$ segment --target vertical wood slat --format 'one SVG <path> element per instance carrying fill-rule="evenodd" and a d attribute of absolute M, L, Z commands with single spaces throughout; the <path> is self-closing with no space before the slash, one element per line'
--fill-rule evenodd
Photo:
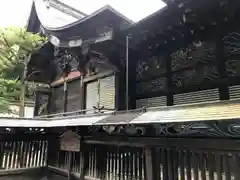
<path fill-rule="evenodd" d="M 38 166 L 42 166 L 43 164 L 42 158 L 43 154 L 44 142 L 45 141 L 41 140 L 39 146 L 39 157 Z"/>
<path fill-rule="evenodd" d="M 178 179 L 178 167 L 179 166 L 178 162 L 179 164 L 178 159 L 178 153 L 176 149 L 174 147 L 173 151 L 172 156 L 173 165 L 174 179 Z"/>
<path fill-rule="evenodd" d="M 200 165 L 201 174 L 201 178 L 202 180 L 206 180 L 206 170 L 205 157 L 203 152 L 200 153 L 200 158 L 199 158 L 201 162 Z"/>
<path fill-rule="evenodd" d="M 142 173 L 143 165 L 143 161 L 142 163 L 143 158 L 142 155 L 143 155 L 141 150 L 139 150 L 138 164 L 139 170 L 138 169 L 139 173 L 139 179 L 142 180 L 143 180 L 143 171 Z"/>
<path fill-rule="evenodd" d="M 21 158 L 19 157 L 23 156 L 22 147 L 23 149 L 24 141 L 19 141 L 19 146 L 17 152 L 17 161 L 16 159 L 17 163 L 17 168 L 20 168 L 21 166 Z"/>
<path fill-rule="evenodd" d="M 118 157 L 117 150 L 118 149 L 114 148 L 114 168 L 115 172 L 114 175 L 114 179 L 117 179 L 118 173 L 118 166 L 117 161 Z"/>
<path fill-rule="evenodd" d="M 39 165 L 38 166 L 39 160 L 38 162 L 39 154 L 40 141 L 36 141 L 36 145 L 35 149 L 36 147 L 35 154 L 35 159 L 34 166 L 38 167 Z"/>
<path fill-rule="evenodd" d="M 36 153 L 35 148 L 36 141 L 33 141 L 31 147 L 32 156 L 31 157 L 31 167 L 34 167 L 35 166 L 34 161 L 35 163 L 35 157 Z"/>
<path fill-rule="evenodd" d="M 110 159 L 111 157 L 111 179 L 114 179 L 114 170 L 115 172 L 114 165 L 114 153 L 112 148 L 111 147 L 111 152 L 110 157 L 111 155 Z"/>
<path fill-rule="evenodd" d="M 217 153 L 216 158 L 216 164 L 217 168 L 216 166 L 217 175 L 217 179 L 219 180 L 223 180 L 222 173 L 223 168 L 222 167 L 222 163 L 223 163 L 221 154 L 219 153 Z"/>
<path fill-rule="evenodd" d="M 129 152 L 127 148 L 126 150 L 126 154 L 125 152 L 126 156 L 126 179 L 129 179 L 129 163 L 130 165 L 129 158 Z"/>
<path fill-rule="evenodd" d="M 144 164 L 144 166 L 146 170 L 146 180 L 153 180 L 153 169 L 152 165 L 153 167 L 152 156 L 152 150 L 149 148 L 145 148 L 145 160 L 146 164 Z"/>
<path fill-rule="evenodd" d="M 129 175 L 129 179 L 133 179 L 133 169 L 134 171 L 133 166 L 133 155 L 134 151 L 132 150 L 130 150 L 129 164 L 130 168 L 129 166 L 129 172 L 130 170 Z"/>
<path fill-rule="evenodd" d="M 192 158 L 193 162 L 193 172 L 194 180 L 199 180 L 199 169 L 198 164 L 199 166 L 198 161 L 198 153 L 194 152 L 192 152 L 192 154 L 193 160 Z"/>
<path fill-rule="evenodd" d="M 4 153 L 4 142 L 2 141 L 0 141 L 0 169 L 4 169 L 3 165 Z"/>
<path fill-rule="evenodd" d="M 23 168 L 27 167 L 28 157 L 29 143 L 27 141 L 23 141 L 23 143 L 21 149 L 20 160 L 20 164 L 21 168 Z"/>
<path fill-rule="evenodd" d="M 9 147 L 8 152 L 9 150 L 8 159 L 8 163 L 7 161 L 8 165 L 7 163 L 7 169 L 11 169 L 12 159 L 13 153 L 12 149 L 13 151 L 13 143 L 15 142 L 11 141 L 10 140 L 9 145 L 8 149 Z"/>
<path fill-rule="evenodd" d="M 4 154 L 5 154 L 4 159 L 4 169 L 8 169 L 8 163 L 9 151 L 8 150 L 9 142 L 7 142 L 9 141 L 5 142 L 5 150 L 6 150 Z"/>
<path fill-rule="evenodd" d="M 118 176 L 120 180 L 122 178 L 123 166 L 122 158 L 123 156 L 122 152 L 122 148 L 118 148 L 119 150 L 119 175 Z"/>
<path fill-rule="evenodd" d="M 168 171 L 168 175 L 169 179 L 173 179 L 173 173 L 172 168 L 173 166 L 172 161 L 172 157 L 171 150 L 169 149 L 167 149 L 167 161 Z"/>
<path fill-rule="evenodd" d="M 31 167 L 31 163 L 32 151 L 31 152 L 32 146 L 32 142 L 30 142 L 32 141 L 28 142 L 28 146 L 27 155 L 27 166 L 25 167 L 29 167 L 27 168 Z"/>
<path fill-rule="evenodd" d="M 231 180 L 231 175 L 229 163 L 229 158 L 228 154 L 225 154 L 223 157 L 224 170 L 225 178 L 227 180 Z"/>
<path fill-rule="evenodd" d="M 168 172 L 167 159 L 166 154 L 167 156 L 166 149 L 162 148 L 161 151 L 162 164 L 163 168 L 163 180 L 167 180 L 168 178 Z"/>
<path fill-rule="evenodd" d="M 41 164 L 40 155 L 45 153 L 47 152 L 40 152 L 41 147 L 41 141 L 39 140 L 24 140 L 24 141 L 17 139 L 16 141 L 14 138 L 11 140 L 4 140 L 0 142 L 0 147 L 1 159 L 0 168 L 3 169 L 15 169 L 22 168 L 41 167 L 44 162 L 43 160 Z"/>
<path fill-rule="evenodd" d="M 232 164 L 234 177 L 236 180 L 240 179 L 240 174 L 239 170 L 240 166 L 240 159 L 238 153 L 234 153 L 232 157 L 233 164 L 232 162 Z"/>
<path fill-rule="evenodd" d="M 137 150 L 135 150 L 134 157 L 134 163 L 133 161 L 134 165 L 134 176 L 137 180 L 138 176 L 138 164 L 137 166 L 138 158 L 138 154 Z"/>
<path fill-rule="evenodd" d="M 48 152 L 49 146 L 48 145 L 48 141 L 44 141 L 43 144 L 42 151 L 41 155 L 42 153 L 42 161 L 41 165 L 43 166 L 47 165 L 46 162 L 47 164 Z"/>
<path fill-rule="evenodd" d="M 108 150 L 107 155 L 107 180 L 110 179 L 110 154 Z"/>
<path fill-rule="evenodd" d="M 19 141 L 14 141 L 13 154 L 12 164 L 11 169 L 16 169 L 16 164 L 17 154 Z"/>
<path fill-rule="evenodd" d="M 180 150 L 179 153 L 179 159 L 180 173 L 181 180 L 185 180 L 185 167 L 184 158 L 184 154 L 183 150 Z"/>
<path fill-rule="evenodd" d="M 214 168 L 213 167 L 215 163 L 214 161 L 214 157 L 212 153 L 208 153 L 208 169 L 209 179 L 214 179 Z"/>
<path fill-rule="evenodd" d="M 185 161 L 186 159 L 186 171 L 187 175 L 186 173 L 187 179 L 187 180 L 191 180 L 192 179 L 191 166 L 191 152 L 187 150 L 185 153 L 187 154 L 185 154 L 186 158 Z"/>

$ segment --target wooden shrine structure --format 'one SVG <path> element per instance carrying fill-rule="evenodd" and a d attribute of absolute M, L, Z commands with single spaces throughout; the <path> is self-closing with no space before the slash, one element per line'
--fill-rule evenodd
<path fill-rule="evenodd" d="M 41 24 L 36 11 L 37 6 L 33 6 L 28 27 L 29 31 L 41 33 L 49 38 L 49 42 L 44 45 L 37 53 L 33 54 L 28 66 L 27 80 L 49 84 L 49 88 L 39 88 L 36 92 L 35 110 L 33 119 L 0 118 L 1 135 L 0 140 L 0 178 L 26 176 L 29 180 L 33 176 L 39 179 L 64 179 L 135 180 L 240 180 L 240 146 L 239 142 L 240 134 L 240 83 L 239 79 L 240 45 L 240 25 L 238 21 L 240 10 L 240 2 L 236 0 L 165 0 L 167 6 L 137 23 L 132 22 L 110 6 L 106 6 L 95 12 L 80 19 L 74 23 L 58 28 L 48 28 Z"/>

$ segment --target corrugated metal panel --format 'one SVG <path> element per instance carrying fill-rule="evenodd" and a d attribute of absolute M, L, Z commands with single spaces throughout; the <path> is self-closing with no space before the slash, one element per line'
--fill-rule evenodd
<path fill-rule="evenodd" d="M 54 127 L 74 126 L 79 126 L 77 125 L 86 126 L 90 126 L 94 124 L 94 123 L 102 120 L 108 117 L 109 115 L 94 115 L 92 116 L 70 116 L 66 118 L 65 117 L 52 119 L 52 120 L 48 122 L 47 126 Z"/>
<path fill-rule="evenodd" d="M 162 96 L 160 97 L 156 97 L 150 98 L 140 99 L 136 101 L 136 108 L 149 107 L 155 107 L 162 106 L 166 106 L 167 102 L 167 100 L 166 96 Z"/>
<path fill-rule="evenodd" d="M 235 85 L 237 86 L 230 86 L 229 89 L 229 93 L 230 99 L 235 99 L 240 98 L 240 85 Z"/>
<path fill-rule="evenodd" d="M 193 103 L 197 103 L 211 101 L 215 101 L 219 100 L 219 90 L 217 89 L 209 89 L 211 90 L 206 90 L 193 92 L 180 94 L 175 94 L 174 97 L 174 105 L 189 104 Z"/>
<path fill-rule="evenodd" d="M 228 101 L 218 101 L 220 102 L 203 103 L 191 105 L 179 106 L 166 107 L 147 111 L 147 112 L 135 118 L 134 120 L 129 123 L 131 124 L 135 124 L 158 123 L 163 123 L 184 122 L 197 121 L 220 120 L 236 119 L 240 118 L 240 102 Z"/>
<path fill-rule="evenodd" d="M 89 83 L 86 85 L 86 109 L 88 110 L 93 109 L 93 106 L 97 107 L 98 101 L 98 82 L 96 81 Z"/>
<path fill-rule="evenodd" d="M 127 124 L 141 114 L 143 113 L 139 111 L 135 111 L 133 112 L 129 112 L 125 113 L 121 112 L 122 113 L 118 113 L 115 115 L 111 115 L 101 120 L 96 122 L 94 125 L 105 125 L 122 124 Z"/>
<path fill-rule="evenodd" d="M 111 109 L 115 109 L 115 76 L 111 76 L 109 77 L 105 77 L 107 78 L 100 79 L 100 106 L 104 106 L 104 108 Z"/>

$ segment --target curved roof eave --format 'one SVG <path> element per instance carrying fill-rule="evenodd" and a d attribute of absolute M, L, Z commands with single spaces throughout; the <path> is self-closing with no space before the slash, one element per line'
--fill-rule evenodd
<path fill-rule="evenodd" d="M 82 23 L 90 19 L 95 17 L 99 14 L 107 10 L 111 11 L 113 13 L 119 17 L 120 19 L 124 20 L 130 24 L 133 24 L 133 21 L 129 19 L 122 14 L 115 10 L 115 9 L 108 5 L 105 6 L 89 15 L 77 21 L 61 27 L 54 28 L 48 27 L 43 27 L 45 28 L 49 31 L 58 31 L 73 27 Z"/>
<path fill-rule="evenodd" d="M 49 32 L 54 31 L 58 31 L 65 30 L 72 27 L 76 26 L 90 19 L 95 17 L 103 12 L 108 10 L 109 11 L 116 15 L 117 16 L 121 19 L 129 23 L 129 24 L 133 24 L 133 21 L 129 19 L 122 14 L 115 10 L 115 9 L 108 5 L 105 6 L 89 15 L 83 18 L 76 21 L 60 27 L 49 27 L 45 25 L 41 21 L 40 19 L 40 22 L 41 24 L 45 30 Z M 34 2 L 35 8 L 36 10 L 36 2 Z M 39 14 L 36 11 L 37 15 Z"/>

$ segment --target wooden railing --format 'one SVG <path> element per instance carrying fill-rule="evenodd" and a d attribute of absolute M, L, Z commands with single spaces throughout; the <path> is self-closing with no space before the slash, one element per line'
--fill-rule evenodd
<path fill-rule="evenodd" d="M 26 136 L 22 138 L 15 135 L 1 135 L 7 138 L 6 139 L 2 138 L 1 137 L 0 144 L 0 169 L 3 170 L 19 169 L 26 168 L 41 167 L 46 166 L 47 158 L 47 147 L 48 145 L 47 140 L 39 137 L 33 139 L 30 134 L 29 137 Z M 9 136 L 12 138 L 10 140 Z"/>
<path fill-rule="evenodd" d="M 136 138 L 136 144 L 129 141 L 122 142 L 120 141 L 114 141 L 120 143 L 115 145 L 109 140 L 108 142 L 90 143 L 85 144 L 82 152 L 75 152 L 73 153 L 59 150 L 56 156 L 49 161 L 49 165 L 63 170 L 67 173 L 79 177 L 83 177 L 87 179 L 118 180 L 203 180 L 238 180 L 239 176 L 240 160 L 240 144 L 234 140 L 189 139 L 185 138 L 179 139 L 157 139 L 149 138 L 149 142 L 140 138 Z"/>
<path fill-rule="evenodd" d="M 142 148 L 126 147 L 121 147 L 106 145 L 100 145 L 86 144 L 83 152 L 71 152 L 63 151 L 59 150 L 56 156 L 49 161 L 49 166 L 60 168 L 66 172 L 71 171 L 75 175 L 79 177 L 84 176 L 86 179 L 91 178 L 111 180 L 118 179 L 135 179 L 144 180 L 145 175 L 144 168 L 144 152 Z M 71 163 L 71 165 L 68 164 Z"/>
<path fill-rule="evenodd" d="M 10 170 L 28 168 L 28 169 L 42 167 L 48 168 L 51 173 L 61 170 L 61 175 L 65 176 L 65 179 L 75 177 L 80 180 L 85 179 L 120 180 L 213 180 L 239 180 L 240 156 L 240 144 L 238 140 L 228 139 L 201 139 L 179 138 L 132 138 L 126 137 L 122 139 L 117 137 L 98 138 L 101 140 L 90 138 L 86 139 L 80 152 L 75 152 L 61 151 L 58 140 L 53 137 L 50 138 L 46 135 L 38 135 L 13 136 L 12 135 L 1 138 L 0 145 L 0 164 L 1 172 Z"/>

